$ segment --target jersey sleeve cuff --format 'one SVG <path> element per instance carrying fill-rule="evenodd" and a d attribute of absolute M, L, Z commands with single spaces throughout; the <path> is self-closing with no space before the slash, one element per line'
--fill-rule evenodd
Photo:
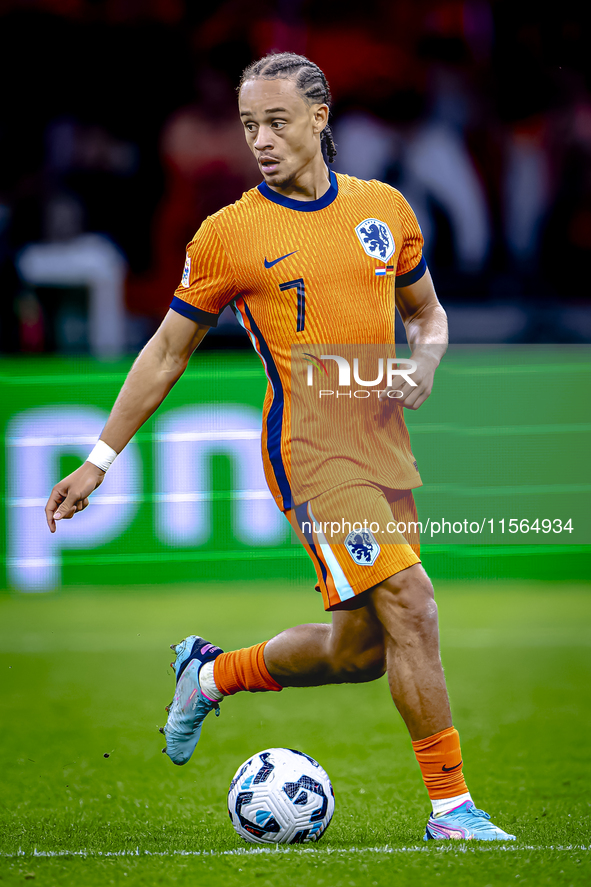
<path fill-rule="evenodd" d="M 174 296 L 170 305 L 170 308 L 185 317 L 197 323 L 211 327 L 217 327 L 220 314 L 210 313 L 194 306 L 178 297 Z"/>
<path fill-rule="evenodd" d="M 421 257 L 420 261 L 414 269 L 396 276 L 396 287 L 406 287 L 418 281 L 425 273 L 427 269 L 425 258 Z"/>

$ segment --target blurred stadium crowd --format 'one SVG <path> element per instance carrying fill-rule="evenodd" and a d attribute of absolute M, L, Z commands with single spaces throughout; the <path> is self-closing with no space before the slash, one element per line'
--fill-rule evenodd
<path fill-rule="evenodd" d="M 185 246 L 204 217 L 237 198 L 260 180 L 237 119 L 235 87 L 243 66 L 271 49 L 304 52 L 324 69 L 332 89 L 334 130 L 338 149 L 335 170 L 366 178 L 380 178 L 400 188 L 416 210 L 427 241 L 426 254 L 441 298 L 450 312 L 452 340 L 463 342 L 590 342 L 591 319 L 587 262 L 591 247 L 591 21 L 588 4 L 565 4 L 563 8 L 513 0 L 375 0 L 367 5 L 338 0 L 195 0 L 0 0 L 0 291 L 0 349 L 5 353 L 80 352 L 115 356 L 139 348 L 163 317 L 183 269 Z M 240 347 L 248 343 L 228 319 L 206 342 Z"/>

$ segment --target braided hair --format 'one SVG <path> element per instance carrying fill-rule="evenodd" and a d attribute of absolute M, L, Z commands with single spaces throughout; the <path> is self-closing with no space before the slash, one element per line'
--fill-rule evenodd
<path fill-rule="evenodd" d="M 297 88 L 306 102 L 310 104 L 318 103 L 330 106 L 332 100 L 327 80 L 323 72 L 319 67 L 304 56 L 288 52 L 269 54 L 259 60 L 252 63 L 243 71 L 238 89 L 239 92 L 246 81 L 257 79 L 293 79 Z M 337 153 L 331 127 L 327 124 L 321 135 L 322 145 L 328 162 L 332 163 Z"/>

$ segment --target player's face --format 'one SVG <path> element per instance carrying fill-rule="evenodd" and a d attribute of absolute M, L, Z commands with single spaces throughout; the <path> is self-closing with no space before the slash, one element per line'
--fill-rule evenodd
<path fill-rule="evenodd" d="M 309 105 L 302 97 L 293 81 L 288 79 L 266 80 L 258 79 L 245 82 L 240 91 L 239 106 L 247 143 L 255 157 L 265 181 L 271 186 L 278 189 L 291 185 L 322 159 L 320 134 L 326 125 L 328 117 L 328 106 L 324 104 Z"/>

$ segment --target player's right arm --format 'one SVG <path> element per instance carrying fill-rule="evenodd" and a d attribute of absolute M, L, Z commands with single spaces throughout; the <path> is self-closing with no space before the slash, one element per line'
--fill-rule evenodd
<path fill-rule="evenodd" d="M 186 368 L 192 353 L 203 339 L 210 327 L 198 323 L 170 309 L 158 330 L 136 359 L 118 396 L 100 439 L 119 454 L 142 425 L 157 409 Z M 54 486 L 45 509 L 48 526 L 53 534 L 56 530 L 56 520 L 71 518 L 88 505 L 88 497 L 102 482 L 106 472 L 88 461 Z"/>

